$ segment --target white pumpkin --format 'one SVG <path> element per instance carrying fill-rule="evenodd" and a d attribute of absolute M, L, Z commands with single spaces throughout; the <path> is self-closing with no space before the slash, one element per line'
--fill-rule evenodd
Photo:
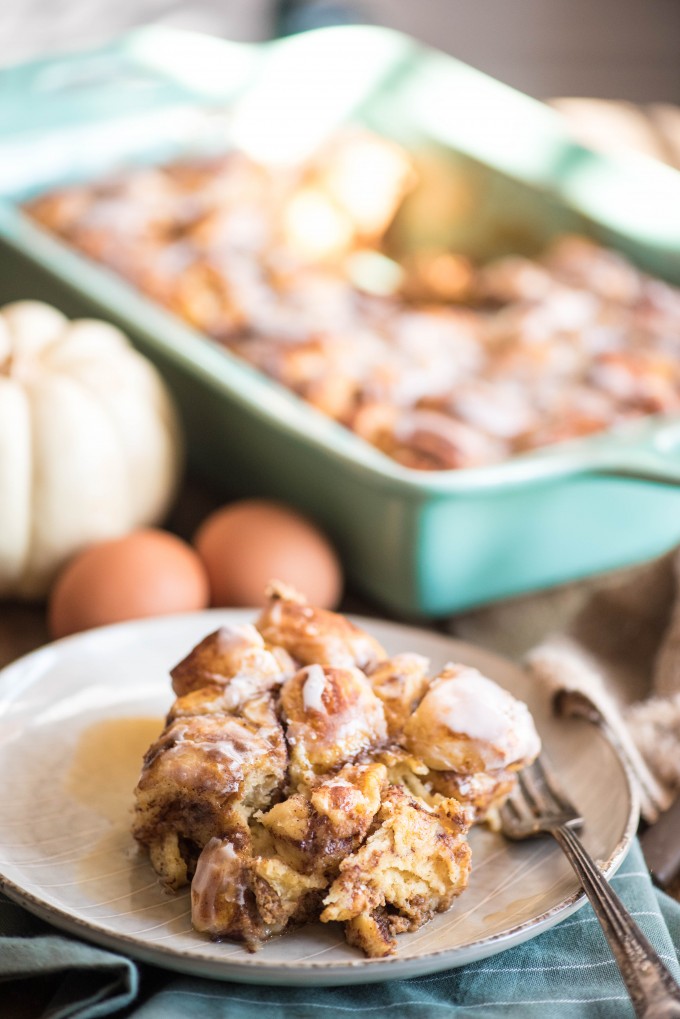
<path fill-rule="evenodd" d="M 169 396 L 157 371 L 131 345 L 122 332 L 106 322 L 91 320 L 70 321 L 48 304 L 26 301 L 8 305 L 0 310 L 0 596 L 36 597 L 44 594 L 58 568 L 78 550 L 95 541 L 122 534 L 135 527 L 160 522 L 175 492 L 182 458 L 178 422 Z"/>

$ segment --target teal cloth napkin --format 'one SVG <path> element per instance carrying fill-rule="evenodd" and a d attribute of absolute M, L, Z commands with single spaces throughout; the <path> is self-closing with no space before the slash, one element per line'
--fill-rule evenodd
<path fill-rule="evenodd" d="M 6 900 L 0 900 L 0 979 L 8 985 L 0 990 L 0 1013 L 4 1019 L 14 1019 L 1 1002 L 23 985 L 14 982 L 50 978 L 54 981 L 42 1015 L 46 1019 L 91 1019 L 107 1015 L 130 1019 L 341 1019 L 380 1019 L 391 1016 L 418 1019 L 513 1017 L 517 1019 L 553 1019 L 590 1017 L 620 1019 L 634 1014 L 598 922 L 588 905 L 542 935 L 501 954 L 461 968 L 410 980 L 347 988 L 294 988 L 255 986 L 189 978 L 134 963 L 123 957 L 60 934 Z M 636 842 L 612 884 L 677 980 L 680 976 L 680 905 L 653 887 Z"/>

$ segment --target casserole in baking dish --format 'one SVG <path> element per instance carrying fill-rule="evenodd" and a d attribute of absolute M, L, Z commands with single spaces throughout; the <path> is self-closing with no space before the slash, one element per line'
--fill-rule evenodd
<path fill-rule="evenodd" d="M 616 431 L 472 469 L 423 473 L 394 462 L 212 344 L 115 277 L 50 238 L 22 215 L 18 205 L 57 186 L 98 177 L 131 163 L 154 163 L 237 146 L 257 158 L 287 164 L 308 154 L 343 124 L 361 125 L 413 152 L 424 185 L 410 215 L 402 219 L 397 243 L 412 251 L 442 244 L 478 259 L 515 252 L 534 254 L 551 238 L 566 231 L 588 234 L 627 253 L 642 269 L 680 281 L 680 184 L 675 173 L 641 159 L 615 163 L 572 144 L 552 112 L 461 65 L 385 30 L 353 27 L 327 30 L 255 48 L 148 29 L 102 51 L 5 72 L 5 92 L 16 97 L 0 133 L 1 230 L 8 269 L 2 297 L 47 296 L 69 311 L 93 310 L 120 323 L 165 372 L 181 403 L 194 462 L 230 492 L 255 491 L 284 498 L 313 514 L 332 534 L 356 583 L 391 609 L 407 614 L 435 615 L 624 564 L 660 551 L 680 538 L 674 452 L 678 429 L 672 418 L 648 418 Z"/>

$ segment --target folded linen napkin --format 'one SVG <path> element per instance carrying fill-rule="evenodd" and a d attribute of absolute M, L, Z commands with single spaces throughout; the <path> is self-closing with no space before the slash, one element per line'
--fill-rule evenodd
<path fill-rule="evenodd" d="M 149 966 L 138 966 L 123 957 L 64 936 L 0 897 L 0 1014 L 7 1019 L 41 1016 L 45 1019 L 91 1019 L 110 1015 L 125 1019 L 348 1019 L 380 1019 L 391 1016 L 418 1019 L 445 1019 L 449 1017 L 497 1018 L 500 1012 L 510 1019 L 570 1019 L 622 1019 L 634 1015 L 616 966 L 589 904 L 554 928 L 517 947 L 465 967 L 410 980 L 341 988 L 284 988 L 225 983 L 171 974 Z M 677 980 L 680 976 L 680 905 L 653 887 L 636 842 L 612 884 Z M 29 976 L 32 985 L 48 971 L 58 977 L 47 998 L 42 988 L 43 1010 L 10 1010 Z M 22 994 L 31 1004 L 31 989 Z"/>
<path fill-rule="evenodd" d="M 134 1000 L 138 989 L 138 975 L 136 967 L 130 960 L 63 935 L 0 894 L 0 1014 L 5 1019 L 13 1019 L 18 1014 L 29 1019 L 42 1015 L 54 1019 L 86 1018 L 111 1015 Z"/>
<path fill-rule="evenodd" d="M 680 550 L 670 554 L 643 565 L 557 591 L 507 602 L 454 619 L 451 629 L 458 636 L 515 657 L 523 656 L 530 671 L 554 693 L 563 690 L 583 691 L 594 704 L 614 734 L 630 765 L 632 780 L 637 789 L 644 818 L 652 823 L 680 792 Z"/>
<path fill-rule="evenodd" d="M 652 823 L 670 804 L 680 785 L 680 552 L 641 567 L 594 591 L 573 619 L 566 634 L 548 638 L 528 655 L 527 663 L 533 674 L 554 689 L 582 690 L 593 701 L 616 734 L 627 757 L 640 798 L 643 816 Z"/>

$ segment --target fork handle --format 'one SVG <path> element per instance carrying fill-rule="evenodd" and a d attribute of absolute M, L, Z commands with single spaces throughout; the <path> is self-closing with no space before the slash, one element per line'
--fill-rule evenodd
<path fill-rule="evenodd" d="M 680 988 L 596 865 L 573 830 L 565 824 L 551 830 L 578 876 L 606 936 L 637 1015 L 641 1019 L 680 1019 Z"/>

